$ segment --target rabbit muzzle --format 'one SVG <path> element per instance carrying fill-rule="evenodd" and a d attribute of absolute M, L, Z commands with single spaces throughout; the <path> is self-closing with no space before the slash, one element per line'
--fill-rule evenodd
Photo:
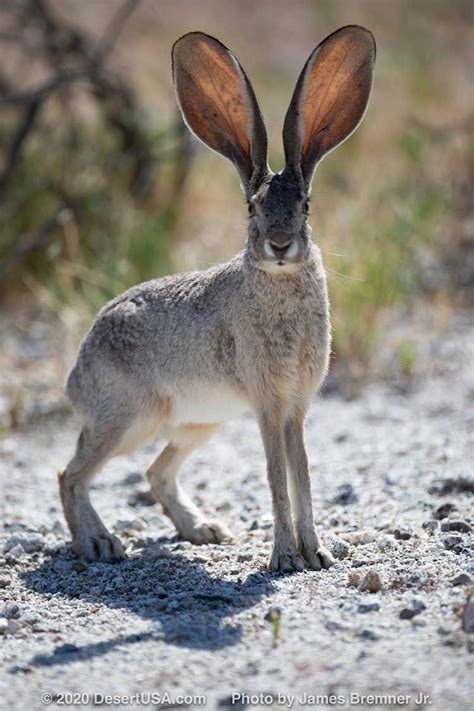
<path fill-rule="evenodd" d="M 288 239 L 286 234 L 283 239 L 275 236 L 265 239 L 264 244 L 264 250 L 266 257 L 282 266 L 286 263 L 293 261 L 298 254 L 298 246 L 296 240 Z"/>

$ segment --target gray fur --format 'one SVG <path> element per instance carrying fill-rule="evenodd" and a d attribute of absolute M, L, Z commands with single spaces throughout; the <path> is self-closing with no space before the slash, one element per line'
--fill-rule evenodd
<path fill-rule="evenodd" d="M 88 488 L 91 478 L 110 456 L 132 449 L 161 433 L 169 442 L 147 473 L 153 492 L 183 537 L 197 543 L 229 540 L 232 535 L 222 523 L 205 519 L 176 482 L 179 467 L 192 450 L 211 435 L 230 411 L 242 405 L 256 414 L 266 452 L 275 523 L 275 541 L 270 563 L 272 569 L 286 571 L 327 567 L 334 561 L 320 543 L 313 524 L 310 483 L 303 434 L 304 419 L 312 396 L 319 387 L 327 370 L 330 350 L 330 325 L 326 278 L 319 249 L 312 241 L 306 214 L 308 189 L 289 167 L 277 176 L 267 169 L 248 201 L 251 214 L 246 249 L 228 262 L 205 271 L 179 274 L 143 283 L 118 296 L 101 310 L 81 345 L 77 361 L 68 378 L 67 394 L 84 422 L 75 456 L 60 479 L 61 496 L 76 553 L 93 560 L 122 557 L 121 543 L 107 532 L 89 501 Z M 179 102 L 186 113 L 186 92 Z"/>

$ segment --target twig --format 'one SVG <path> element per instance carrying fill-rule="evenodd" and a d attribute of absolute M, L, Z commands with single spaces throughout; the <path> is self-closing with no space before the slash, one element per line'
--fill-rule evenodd
<path fill-rule="evenodd" d="M 79 80 L 88 78 L 87 72 L 82 71 L 66 70 L 54 76 L 35 89 L 9 94 L 5 96 L 0 96 L 0 107 L 9 105 L 13 106 L 31 103 L 37 101 L 42 101 L 54 90 L 65 84 Z"/>
<path fill-rule="evenodd" d="M 97 63 L 102 63 L 112 50 L 117 41 L 120 34 L 127 20 L 137 7 L 141 0 L 126 0 L 117 11 L 106 29 L 102 38 L 97 45 L 93 53 L 93 61 Z"/>
<path fill-rule="evenodd" d="M 22 145 L 34 123 L 41 105 L 41 101 L 36 99 L 29 104 L 24 114 L 24 116 L 17 129 L 9 146 L 8 153 L 4 167 L 0 174 L 0 193 L 4 190 L 13 171 L 21 150 Z"/>

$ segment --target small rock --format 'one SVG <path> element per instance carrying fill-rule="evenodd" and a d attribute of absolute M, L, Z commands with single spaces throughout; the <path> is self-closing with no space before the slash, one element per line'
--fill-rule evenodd
<path fill-rule="evenodd" d="M 65 535 L 66 533 L 64 525 L 58 520 L 56 520 L 52 526 L 50 532 L 56 536 L 60 536 L 61 537 Z"/>
<path fill-rule="evenodd" d="M 139 472 L 131 472 L 125 476 L 122 482 L 123 485 L 131 486 L 134 485 L 139 484 L 143 482 L 143 475 Z"/>
<path fill-rule="evenodd" d="M 409 529 L 401 528 L 398 528 L 394 529 L 393 534 L 396 540 L 404 540 L 402 541 L 408 540 L 412 537 L 412 533 Z"/>
<path fill-rule="evenodd" d="M 24 613 L 21 618 L 23 622 L 32 625 L 38 622 L 42 619 L 42 617 L 40 613 L 36 611 L 31 610 Z"/>
<path fill-rule="evenodd" d="M 405 619 L 409 620 L 413 618 L 416 615 L 420 613 L 416 611 L 416 610 L 408 608 L 403 608 L 399 614 L 399 618 L 401 619 Z"/>
<path fill-rule="evenodd" d="M 332 499 L 334 504 L 343 505 L 348 505 L 356 503 L 358 501 L 358 497 L 354 490 L 352 484 L 344 484 L 338 487 L 336 496 Z"/>
<path fill-rule="evenodd" d="M 409 606 L 401 610 L 399 615 L 400 619 L 405 619 L 410 620 L 414 617 L 419 614 L 427 608 L 424 602 L 421 598 L 417 596 L 413 596 L 410 601 Z"/>
<path fill-rule="evenodd" d="M 449 520 L 441 523 L 441 531 L 443 532 L 456 531 L 462 533 L 469 533 L 471 530 L 471 526 L 467 522 L 460 520 Z"/>
<path fill-rule="evenodd" d="M 458 586 L 471 585 L 472 581 L 471 577 L 467 574 L 465 573 L 461 573 L 456 576 L 452 578 L 450 582 L 454 586 Z"/>
<path fill-rule="evenodd" d="M 418 617 L 416 617 L 412 619 L 412 625 L 415 627 L 425 627 L 427 623 L 425 619 Z"/>
<path fill-rule="evenodd" d="M 382 582 L 380 576 L 377 571 L 373 570 L 369 570 L 364 577 L 358 588 L 360 592 L 367 592 L 374 593 L 380 591 L 382 588 Z"/>
<path fill-rule="evenodd" d="M 348 555 L 350 548 L 349 544 L 345 541 L 338 538 L 334 538 L 330 540 L 329 548 L 332 555 L 337 559 L 344 559 Z"/>
<path fill-rule="evenodd" d="M 359 637 L 363 639 L 365 639 L 373 641 L 380 639 L 380 634 L 375 630 L 371 628 L 366 628 L 359 633 Z"/>
<path fill-rule="evenodd" d="M 9 631 L 8 630 L 9 624 L 7 619 L 6 618 L 0 617 L 0 635 L 4 634 Z"/>
<path fill-rule="evenodd" d="M 26 555 L 25 551 L 21 545 L 22 544 L 17 544 L 10 549 L 7 554 L 7 559 L 10 560 L 19 560 L 24 556 Z"/>
<path fill-rule="evenodd" d="M 0 577 L 0 589 L 3 589 L 9 586 L 11 581 L 10 580 L 10 579 L 4 577 Z"/>
<path fill-rule="evenodd" d="M 453 550 L 462 543 L 462 539 L 460 536 L 454 535 L 447 535 L 449 536 L 444 536 L 442 540 L 444 547 L 448 550 Z"/>
<path fill-rule="evenodd" d="M 350 571 L 348 575 L 348 578 L 347 583 L 348 587 L 357 587 L 360 585 L 361 581 L 361 575 L 358 573 L 354 571 Z"/>
<path fill-rule="evenodd" d="M 14 634 L 20 630 L 21 628 L 21 623 L 19 622 L 15 619 L 9 619 L 8 622 L 8 632 L 12 634 Z"/>
<path fill-rule="evenodd" d="M 474 633 L 474 596 L 470 595 L 465 603 L 464 608 L 462 614 L 462 629 L 467 633 Z"/>
<path fill-rule="evenodd" d="M 5 553 L 12 552 L 19 544 L 25 553 L 31 553 L 41 551 L 44 545 L 44 540 L 42 534 L 31 532 L 17 532 L 10 537 L 5 544 L 4 549 Z"/>
<path fill-rule="evenodd" d="M 451 512 L 458 510 L 455 504 L 451 502 L 445 502 L 445 503 L 437 507 L 433 514 L 434 519 L 441 520 L 448 517 Z"/>
<path fill-rule="evenodd" d="M 144 507 L 150 507 L 156 505 L 156 499 L 150 489 L 145 491 L 136 491 L 130 496 L 128 500 L 128 504 L 133 507 L 143 506 Z"/>
<path fill-rule="evenodd" d="M 433 485 L 429 488 L 429 493 L 437 495 L 446 495 L 456 493 L 474 493 L 474 479 L 462 476 L 452 478 L 448 478 L 434 481 Z"/>
<path fill-rule="evenodd" d="M 453 628 L 449 628 L 444 626 L 439 626 L 437 631 L 441 636 L 445 636 L 449 635 L 454 631 Z"/>
<path fill-rule="evenodd" d="M 2 616 L 11 619 L 18 619 L 21 614 L 18 604 L 14 603 L 6 604 L 2 613 Z"/>
<path fill-rule="evenodd" d="M 356 545 L 362 545 L 374 541 L 376 537 L 375 531 L 369 531 L 365 530 L 363 531 L 350 532 L 341 534 L 347 542 Z"/>
<path fill-rule="evenodd" d="M 360 603 L 358 606 L 357 611 L 364 614 L 370 612 L 375 611 L 379 611 L 380 609 L 380 604 L 377 602 L 369 602 L 367 603 Z"/>
<path fill-rule="evenodd" d="M 423 529 L 427 530 L 430 533 L 434 533 L 438 528 L 438 521 L 434 520 L 430 520 L 428 521 L 423 523 L 422 525 Z"/>
<path fill-rule="evenodd" d="M 145 522 L 141 519 L 134 519 L 132 520 L 118 520 L 115 525 L 115 530 L 117 531 L 126 533 L 130 531 L 144 531 L 147 527 Z"/>

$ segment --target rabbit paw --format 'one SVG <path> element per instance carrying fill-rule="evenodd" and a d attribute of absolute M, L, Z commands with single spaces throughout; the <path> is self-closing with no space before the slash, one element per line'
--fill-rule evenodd
<path fill-rule="evenodd" d="M 194 524 L 185 531 L 181 531 L 181 535 L 187 540 L 198 545 L 210 543 L 231 543 L 234 539 L 232 532 L 222 523 L 217 520 L 207 520 L 207 519 Z"/>
<path fill-rule="evenodd" d="M 282 549 L 276 546 L 275 546 L 272 553 L 269 565 L 270 570 L 286 573 L 299 572 L 304 570 L 305 564 L 303 557 L 296 552 L 296 550 L 287 549 Z"/>
<path fill-rule="evenodd" d="M 90 562 L 94 562 L 98 561 L 105 562 L 114 562 L 125 559 L 125 555 L 122 543 L 117 537 L 106 531 L 96 531 L 81 536 L 73 541 L 72 549 L 74 553 Z"/>
<path fill-rule="evenodd" d="M 336 561 L 330 552 L 323 546 L 319 545 L 317 548 L 307 547 L 302 547 L 302 554 L 306 562 L 308 568 L 314 570 L 329 569 Z"/>

